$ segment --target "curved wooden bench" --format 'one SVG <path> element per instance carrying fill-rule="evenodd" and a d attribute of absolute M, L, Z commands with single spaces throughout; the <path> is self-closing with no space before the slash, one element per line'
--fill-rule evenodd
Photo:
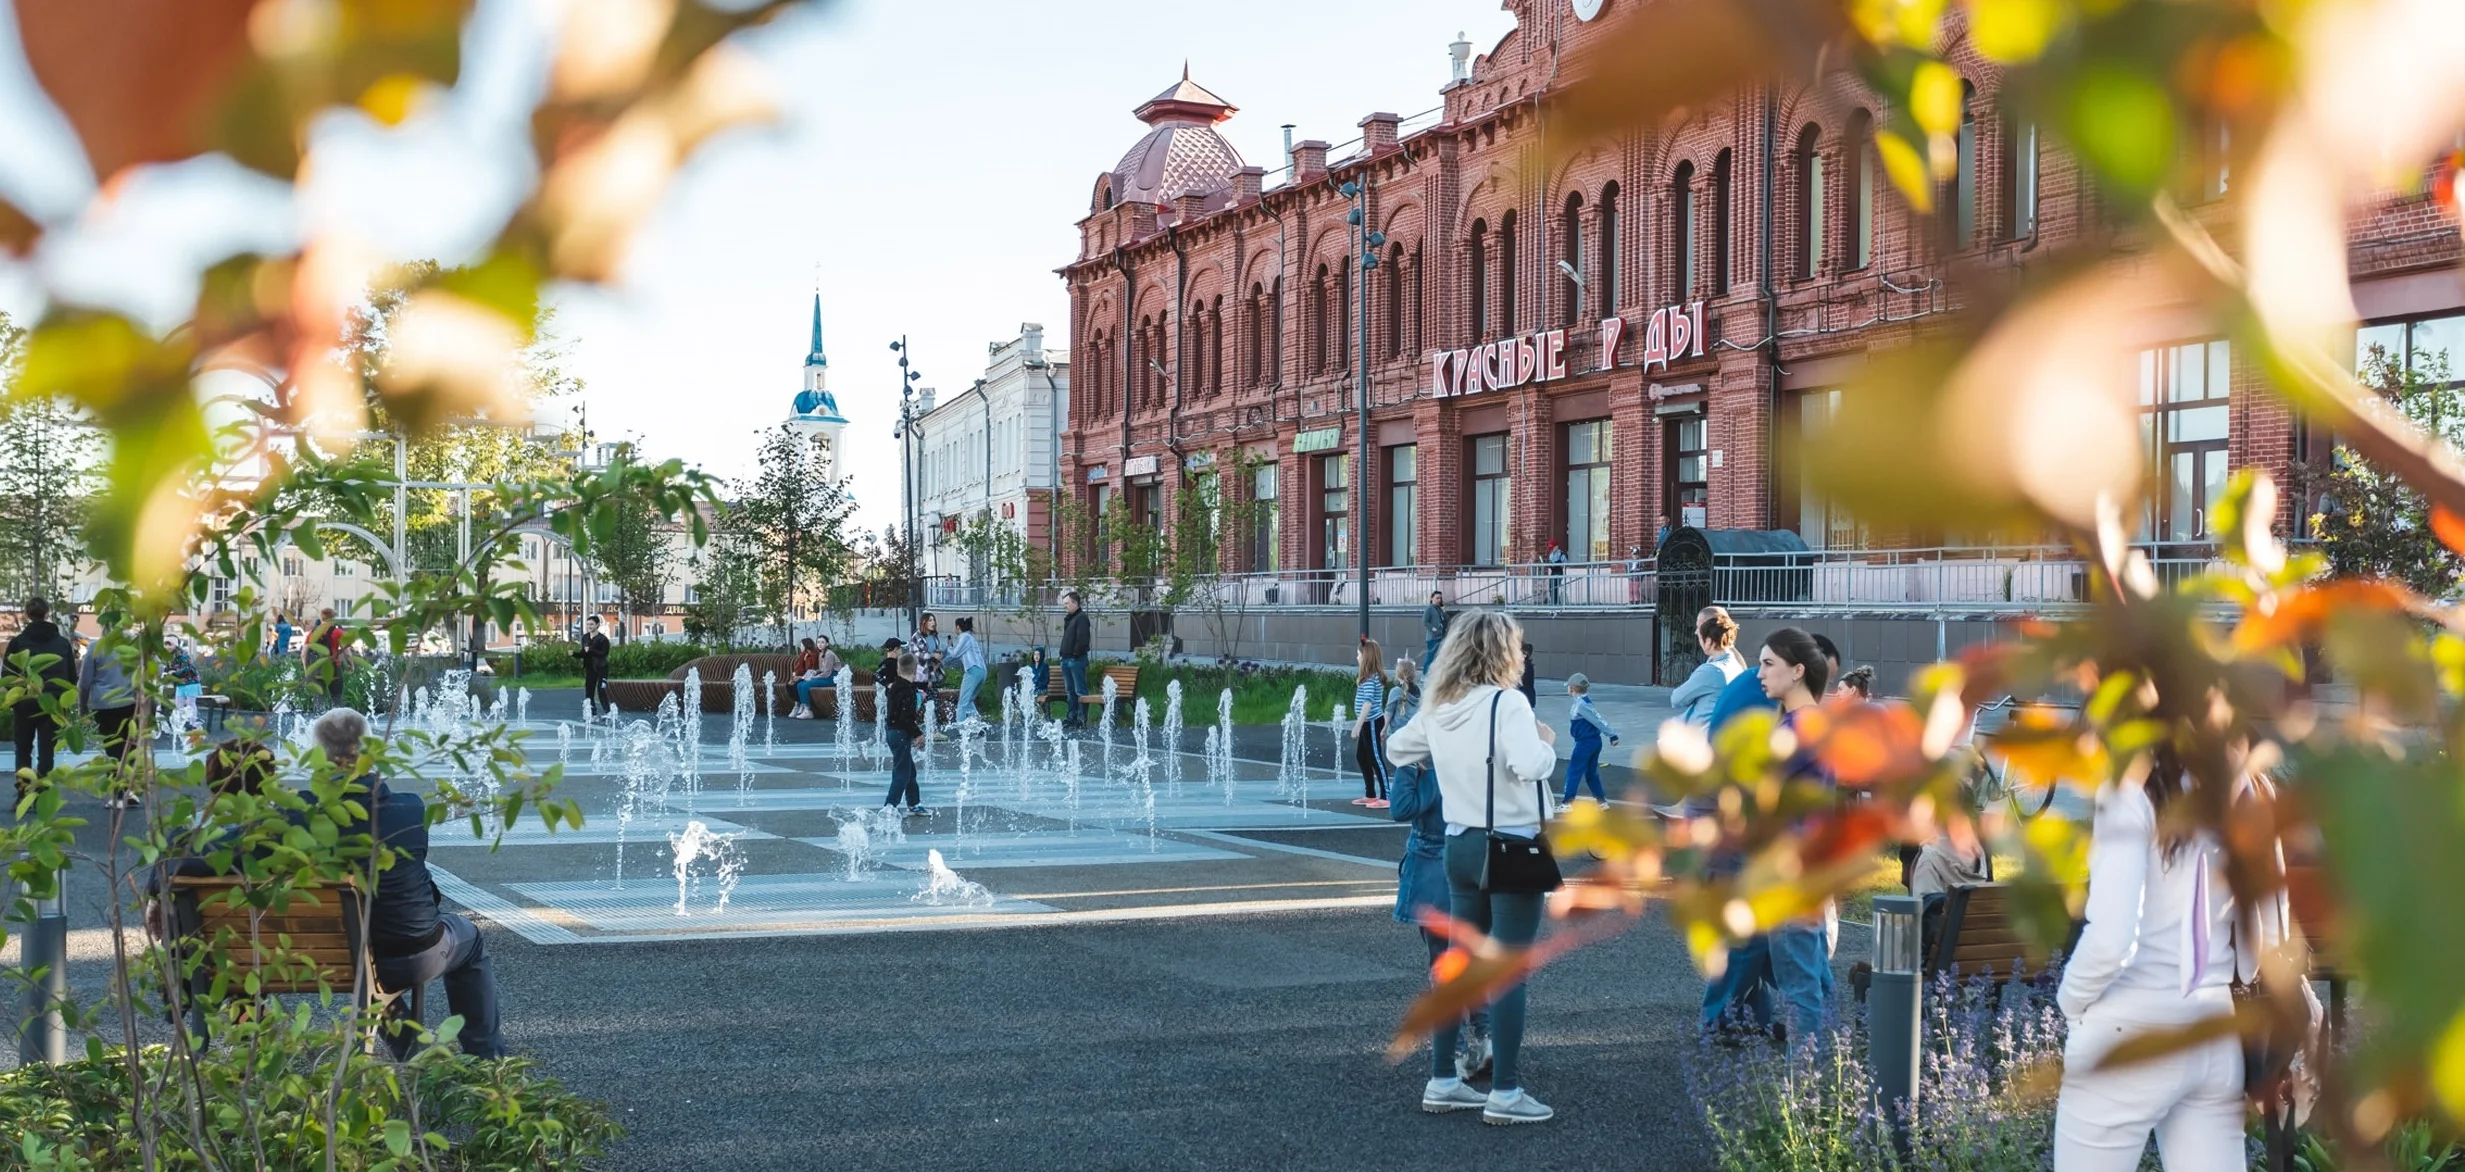
<path fill-rule="evenodd" d="M 220 984 L 222 1000 L 246 999 L 248 977 L 256 978 L 258 996 L 292 994 L 333 995 L 358 1011 L 384 1006 L 407 993 L 410 1021 L 421 1021 L 424 988 L 391 993 L 379 989 L 365 936 L 362 900 L 355 882 L 296 885 L 271 908 L 254 909 L 237 897 L 245 882 L 235 877 L 174 876 L 167 881 L 169 935 L 188 948 L 203 947 L 222 937 L 222 949 L 189 976 L 179 994 L 190 1027 L 203 1037 L 204 1009 Z"/>

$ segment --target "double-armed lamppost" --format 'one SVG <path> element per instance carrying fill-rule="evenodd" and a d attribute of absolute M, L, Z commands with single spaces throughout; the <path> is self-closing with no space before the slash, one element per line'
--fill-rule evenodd
<path fill-rule="evenodd" d="M 1359 633 L 1365 640 L 1370 634 L 1369 506 L 1371 446 L 1369 429 L 1371 332 L 1369 293 L 1372 273 L 1381 263 L 1378 251 L 1388 242 L 1383 234 L 1373 230 L 1368 221 L 1368 189 L 1363 179 L 1343 183 L 1338 191 L 1354 204 L 1346 218 L 1356 231 L 1359 278 L 1356 283 L 1357 344 L 1352 352 L 1357 376 L 1356 421 L 1358 455 L 1352 477 Z M 1395 523 L 1410 523 L 1408 519 L 1398 518 Z"/>
<path fill-rule="evenodd" d="M 910 572 L 907 593 L 908 628 L 911 632 L 919 628 L 922 587 L 921 544 L 918 529 L 916 467 L 915 448 L 921 437 L 916 410 L 917 395 L 915 385 L 921 378 L 921 373 L 910 368 L 907 336 L 889 345 L 899 355 L 898 364 L 902 372 L 899 422 L 894 429 L 894 437 L 902 440 L 902 475 L 906 532 L 906 560 Z"/>

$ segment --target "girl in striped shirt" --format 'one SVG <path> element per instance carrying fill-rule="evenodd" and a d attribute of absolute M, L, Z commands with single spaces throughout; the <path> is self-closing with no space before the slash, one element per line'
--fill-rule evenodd
<path fill-rule="evenodd" d="M 1352 803 L 1374 809 L 1387 808 L 1386 781 L 1379 745 L 1382 731 L 1385 690 L 1381 647 L 1375 640 L 1364 637 L 1359 647 L 1354 706 L 1356 718 L 1353 732 L 1356 744 L 1356 761 L 1364 781 L 1365 797 Z"/>

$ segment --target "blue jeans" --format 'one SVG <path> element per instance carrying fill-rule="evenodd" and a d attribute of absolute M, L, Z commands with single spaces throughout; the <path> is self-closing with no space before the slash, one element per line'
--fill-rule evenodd
<path fill-rule="evenodd" d="M 1784 1014 L 1792 1038 L 1809 1038 L 1820 1032 L 1828 1019 L 1832 981 L 1825 927 L 1819 922 L 1784 925 L 1730 947 L 1727 969 L 1706 987 L 1701 1024 L 1707 1029 L 1728 1019 L 1728 1024 L 1766 1028 L 1773 1022 L 1776 1008 Z"/>
<path fill-rule="evenodd" d="M 1427 639 L 1425 646 L 1425 658 L 1421 665 L 1422 675 L 1426 679 L 1428 669 L 1435 661 L 1442 647 L 1443 637 Z"/>
<path fill-rule="evenodd" d="M 1814 1038 L 1828 1022 L 1833 979 L 1829 961 L 1827 935 L 1820 919 L 1807 923 L 1796 923 L 1776 927 L 1768 934 L 1770 971 L 1786 1015 L 1792 1041 Z"/>
<path fill-rule="evenodd" d="M 964 670 L 957 694 L 957 701 L 953 716 L 954 722 L 979 719 L 975 701 L 977 692 L 985 681 L 987 673 L 983 667 L 969 667 Z"/>
<path fill-rule="evenodd" d="M 1063 670 L 1065 701 L 1064 724 L 1077 727 L 1084 722 L 1084 705 L 1080 702 L 1087 692 L 1087 676 L 1089 661 L 1082 657 L 1062 659 L 1061 664 Z"/>
<path fill-rule="evenodd" d="M 498 1003 L 491 970 L 480 933 L 466 917 L 451 913 L 439 914 L 442 931 L 437 942 L 421 952 L 402 957 L 378 958 L 373 961 L 377 985 L 385 990 L 405 993 L 440 977 L 444 981 L 450 1013 L 463 1017 L 464 1024 L 458 1040 L 466 1055 L 491 1059 L 503 1056 Z M 406 1054 L 414 1037 L 386 1031 L 386 1043 L 398 1059 Z"/>
<path fill-rule="evenodd" d="M 1605 803 L 1606 799 L 1599 769 L 1599 760 L 1603 747 L 1603 740 L 1597 737 L 1575 739 L 1570 762 L 1567 771 L 1562 802 L 1572 802 L 1577 795 L 1579 782 L 1586 784 L 1595 800 Z"/>
<path fill-rule="evenodd" d="M 835 680 L 825 677 L 797 682 L 794 686 L 795 700 L 799 706 L 810 708 L 812 703 L 811 697 L 815 691 L 835 687 Z"/>
<path fill-rule="evenodd" d="M 917 778 L 917 768 L 913 753 L 914 737 L 902 730 L 890 729 L 884 734 L 892 753 L 892 779 L 884 804 L 899 807 L 913 807 L 921 805 L 920 789 Z"/>
<path fill-rule="evenodd" d="M 1448 838 L 1445 856 L 1452 916 L 1486 932 L 1506 948 L 1526 948 L 1537 938 L 1544 898 L 1541 893 L 1496 893 L 1480 891 L 1479 880 L 1486 861 L 1487 836 L 1476 830 Z M 1527 990 L 1520 982 L 1490 1002 L 1489 1010 L 1493 1053 L 1493 1090 L 1506 1091 L 1520 1088 L 1519 1055 L 1527 1007 Z M 1450 1023 L 1433 1034 L 1432 1078 L 1455 1078 L 1453 1060 L 1460 1041 L 1462 1022 Z"/>

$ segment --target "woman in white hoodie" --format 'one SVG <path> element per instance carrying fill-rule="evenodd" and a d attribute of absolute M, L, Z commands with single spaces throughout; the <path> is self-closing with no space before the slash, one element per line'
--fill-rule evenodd
<path fill-rule="evenodd" d="M 2241 918 L 2222 872 L 2223 853 L 2211 835 L 2163 812 L 2183 797 L 2184 773 L 2170 751 L 2161 750 L 2144 784 L 2127 780 L 2108 789 L 2098 800 L 2090 855 L 2086 926 L 2068 962 L 2057 1000 L 2070 1025 L 2055 1126 L 2056 1172 L 2127 1172 L 2138 1167 L 2152 1130 L 2166 1172 L 2236 1171 L 2246 1166 L 2242 1049 L 2231 1033 L 2148 1061 L 2113 1069 L 2096 1069 L 2103 1056 L 2126 1039 L 2233 1012 L 2232 982 L 2256 978 L 2258 957 L 2284 939 L 2288 919 L 2282 899 Z"/>
<path fill-rule="evenodd" d="M 1526 948 L 1537 938 L 1544 897 L 1541 893 L 1490 892 L 1482 888 L 1489 830 L 1518 837 L 1538 836 L 1546 816 L 1545 785 L 1555 769 L 1554 732 L 1537 718 L 1528 700 L 1517 689 L 1524 671 L 1524 632 L 1514 619 L 1498 612 L 1468 611 L 1456 617 L 1429 675 L 1421 714 L 1391 736 L 1387 753 L 1397 766 L 1433 762 L 1448 835 L 1444 855 L 1451 914 L 1510 948 Z M 1494 1063 L 1492 1089 L 1485 1094 L 1465 1084 L 1453 1065 L 1460 1022 L 1439 1030 L 1433 1038 L 1432 1071 L 1421 1104 L 1432 1114 L 1480 1108 L 1485 1123 L 1500 1125 L 1546 1121 L 1555 1112 L 1521 1087 L 1518 1059 L 1526 1012 L 1526 991 L 1521 983 L 1495 998 L 1490 1008 Z"/>

